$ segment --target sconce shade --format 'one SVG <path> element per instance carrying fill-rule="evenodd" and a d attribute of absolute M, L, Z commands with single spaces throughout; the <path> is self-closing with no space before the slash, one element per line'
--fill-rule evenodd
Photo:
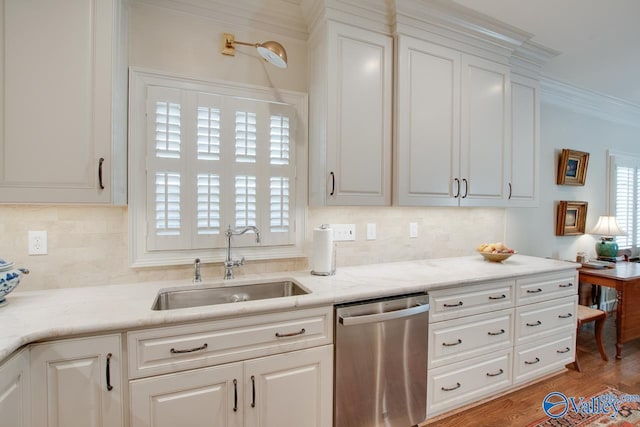
<path fill-rule="evenodd" d="M 596 252 L 599 258 L 615 258 L 617 255 L 619 247 L 613 236 L 621 236 L 627 234 L 621 230 L 614 216 L 600 216 L 598 221 L 593 230 L 591 230 L 590 234 L 601 236 L 601 240 L 596 243 Z"/>
<path fill-rule="evenodd" d="M 279 68 L 287 68 L 287 56 L 285 48 L 280 43 L 273 41 L 268 41 L 261 43 L 249 43 L 235 40 L 234 34 L 224 33 L 222 40 L 222 54 L 231 56 L 235 56 L 235 45 L 237 44 L 251 46 L 256 48 L 260 56 L 273 65 Z"/>
<path fill-rule="evenodd" d="M 263 43 L 256 46 L 259 54 L 266 60 L 273 65 L 279 68 L 287 68 L 287 56 L 286 52 L 284 48 L 280 43 L 273 41 L 267 41 Z"/>

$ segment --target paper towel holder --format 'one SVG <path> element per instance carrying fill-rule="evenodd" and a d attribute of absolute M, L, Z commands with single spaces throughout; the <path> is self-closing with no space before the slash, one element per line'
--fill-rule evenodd
<path fill-rule="evenodd" d="M 329 272 L 317 272 L 313 270 L 312 269 L 310 273 L 313 275 L 320 276 L 331 276 L 335 274 L 336 270 L 336 258 L 335 243 L 333 243 L 332 252 L 331 267 L 331 271 Z M 321 224 L 320 228 L 325 229 L 330 228 L 330 224 Z"/>

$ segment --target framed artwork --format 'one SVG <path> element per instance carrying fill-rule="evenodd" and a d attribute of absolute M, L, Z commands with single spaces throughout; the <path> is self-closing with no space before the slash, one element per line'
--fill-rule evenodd
<path fill-rule="evenodd" d="M 556 236 L 580 235 L 585 233 L 585 228 L 588 202 L 572 201 L 561 201 L 558 203 L 556 223 Z"/>
<path fill-rule="evenodd" d="M 557 177 L 557 185 L 584 185 L 585 183 L 589 157 L 589 153 L 567 149 L 563 149 L 561 155 Z"/>

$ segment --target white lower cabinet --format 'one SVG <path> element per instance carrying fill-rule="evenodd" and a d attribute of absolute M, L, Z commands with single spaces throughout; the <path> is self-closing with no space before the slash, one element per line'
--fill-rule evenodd
<path fill-rule="evenodd" d="M 19 427 L 26 427 L 30 426 L 30 394 L 29 348 L 24 348 L 11 358 L 0 366 L 0 424 L 4 426 Z"/>
<path fill-rule="evenodd" d="M 324 346 L 239 362 L 169 374 L 130 381 L 130 427 L 166 427 L 179 425 L 183 427 L 197 427 L 206 425 L 235 427 L 246 426 L 275 427 L 329 427 L 332 423 L 333 345 Z"/>
<path fill-rule="evenodd" d="M 438 290 L 429 292 L 431 309 L 430 314 L 427 383 L 427 417 L 430 418 L 521 385 L 561 371 L 575 359 L 577 292 L 576 270 L 568 270 L 563 272 L 534 275 L 509 281 L 488 282 Z"/>
<path fill-rule="evenodd" d="M 444 322 L 435 323 L 430 327 L 429 340 L 428 367 L 433 368 L 455 362 L 513 347 L 513 321 L 514 309 L 505 309 L 500 311 L 471 316 Z"/>
<path fill-rule="evenodd" d="M 428 415 L 432 416 L 440 414 L 452 408 L 489 396 L 507 388 L 512 385 L 512 349 L 507 349 L 498 352 L 445 366 L 431 370 L 428 375 L 427 396 Z"/>
<path fill-rule="evenodd" d="M 333 420 L 332 414 L 333 402 L 333 345 L 320 347 L 252 360 L 245 363 L 245 426 L 276 427 L 331 427 Z"/>
<path fill-rule="evenodd" d="M 169 427 L 179 426 L 186 427 L 196 427 L 208 425 L 236 427 L 243 427 L 243 399 L 241 390 L 243 386 L 243 363 L 230 364 L 164 375 L 130 382 L 130 427 L 140 426 Z"/>
<path fill-rule="evenodd" d="M 123 409 L 122 366 L 120 335 L 114 335 L 64 340 L 32 345 L 30 349 L 31 403 L 32 425 L 40 427 L 85 427 L 89 426 L 112 427 L 120 427 L 124 425 Z"/>
<path fill-rule="evenodd" d="M 564 331 L 550 337 L 529 344 L 516 347 L 514 354 L 514 383 L 519 384 L 557 370 L 574 361 L 575 355 L 575 340 L 576 338 L 575 329 Z"/>

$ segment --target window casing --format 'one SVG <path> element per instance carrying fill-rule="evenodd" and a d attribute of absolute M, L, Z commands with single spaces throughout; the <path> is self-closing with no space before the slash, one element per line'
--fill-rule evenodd
<path fill-rule="evenodd" d="M 622 230 L 626 232 L 626 236 L 616 236 L 616 241 L 621 249 L 632 249 L 633 254 L 637 256 L 640 245 L 640 157 L 621 153 L 609 153 L 609 173 L 610 183 L 609 187 L 610 191 L 609 202 L 613 208 L 618 224 Z"/>
<path fill-rule="evenodd" d="M 191 263 L 196 256 L 204 262 L 223 261 L 226 242 L 224 232 L 227 227 L 236 228 L 251 225 L 260 228 L 261 244 L 255 244 L 255 236 L 248 234 L 233 237 L 233 248 L 238 248 L 247 259 L 267 259 L 303 256 L 304 221 L 306 214 L 306 172 L 307 152 L 306 95 L 290 92 L 223 82 L 202 82 L 132 69 L 130 77 L 130 216 L 131 262 L 132 266 L 144 266 Z"/>

